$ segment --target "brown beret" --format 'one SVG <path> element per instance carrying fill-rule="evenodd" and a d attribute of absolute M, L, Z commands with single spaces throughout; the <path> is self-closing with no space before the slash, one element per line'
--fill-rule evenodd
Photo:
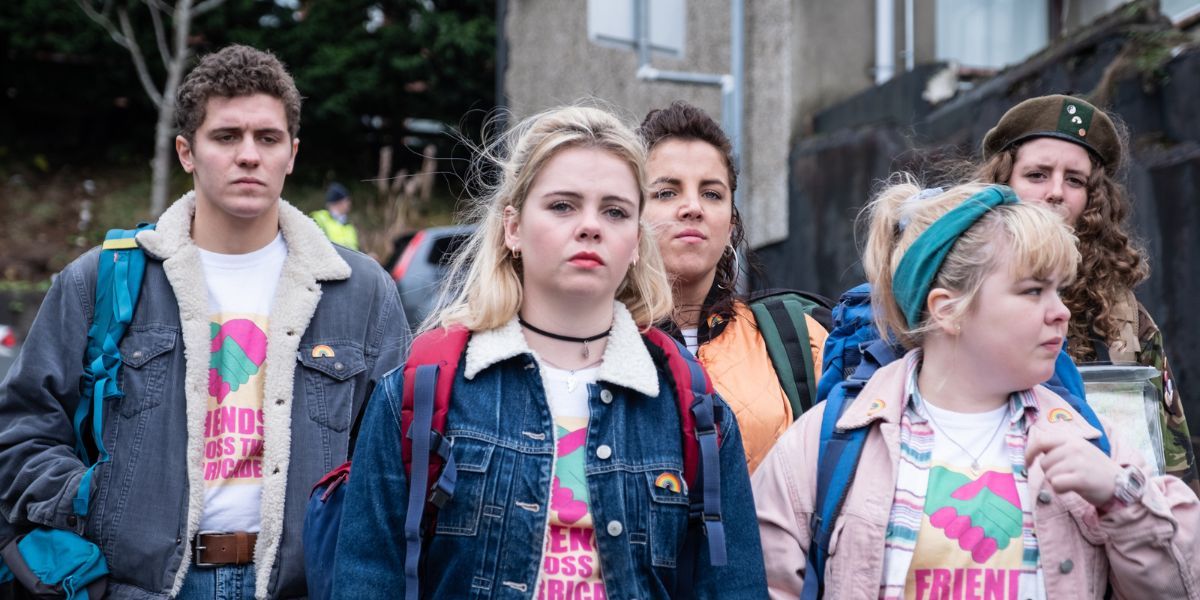
<path fill-rule="evenodd" d="M 1062 95 L 1050 95 L 1025 100 L 1007 111 L 996 125 L 988 132 L 983 141 L 983 157 L 986 159 L 1020 142 L 1037 137 L 1052 137 L 1079 144 L 1088 150 L 1111 172 L 1119 168 L 1122 155 L 1121 140 L 1114 125 L 1109 116 L 1086 101 L 1074 97 Z"/>

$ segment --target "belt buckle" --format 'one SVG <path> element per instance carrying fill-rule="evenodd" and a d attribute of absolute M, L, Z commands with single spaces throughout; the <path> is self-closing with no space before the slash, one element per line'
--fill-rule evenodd
<path fill-rule="evenodd" d="M 201 561 L 201 551 L 208 547 L 200 544 L 201 540 L 202 534 L 196 534 L 195 538 L 193 539 L 192 550 L 193 565 L 197 567 L 215 567 L 220 566 L 216 563 L 208 563 Z"/>

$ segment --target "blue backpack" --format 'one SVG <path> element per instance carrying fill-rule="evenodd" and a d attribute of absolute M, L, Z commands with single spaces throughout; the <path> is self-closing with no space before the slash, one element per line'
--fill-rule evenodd
<path fill-rule="evenodd" d="M 154 226 L 142 223 L 134 230 L 109 230 L 99 257 L 93 321 L 89 330 L 79 404 L 73 419 L 76 441 L 76 455 L 89 467 L 82 478 L 73 503 L 74 513 L 82 518 L 87 516 L 93 475 L 97 466 L 109 461 L 110 457 L 103 444 L 103 402 L 121 398 L 119 371 L 122 362 L 118 345 L 130 322 L 139 297 L 146 259 L 133 236 Z M 99 547 L 72 531 L 41 527 L 24 534 L 0 541 L 0 583 L 15 580 L 39 597 L 65 597 L 70 600 L 102 597 L 106 588 L 107 564 Z M 96 449 L 94 461 L 90 447 Z"/>
<path fill-rule="evenodd" d="M 870 378 L 879 368 L 903 356 L 904 350 L 900 345 L 882 338 L 874 325 L 870 299 L 870 285 L 864 283 L 845 292 L 833 310 L 833 326 L 824 348 L 823 374 L 818 386 L 818 401 L 825 400 L 820 431 L 814 510 L 810 522 L 811 535 L 802 599 L 815 600 L 823 596 L 823 580 L 833 529 L 854 477 L 869 427 L 847 430 L 837 429 L 836 424 L 846 408 L 855 400 Z M 1101 432 L 1101 437 L 1091 442 L 1107 454 L 1111 454 L 1110 443 L 1095 413 L 1086 403 L 1082 380 L 1076 367 L 1064 350 L 1056 360 L 1054 376 L 1044 385 L 1062 397 L 1090 424 Z"/>

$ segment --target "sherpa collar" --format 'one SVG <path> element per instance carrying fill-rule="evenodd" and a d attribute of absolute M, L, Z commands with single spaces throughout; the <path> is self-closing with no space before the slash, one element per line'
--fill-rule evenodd
<path fill-rule="evenodd" d="M 659 384 L 657 370 L 635 322 L 626 307 L 621 302 L 614 302 L 613 324 L 597 377 L 597 381 L 603 381 L 630 389 L 650 397 L 656 397 L 659 393 Z M 483 370 L 501 361 L 524 354 L 536 355 L 528 346 L 515 315 L 505 325 L 489 330 L 475 333 L 470 339 L 466 350 L 465 379 L 472 379 Z"/>
<path fill-rule="evenodd" d="M 305 267 L 316 281 L 344 280 L 350 277 L 351 269 L 327 240 L 324 235 L 310 218 L 281 198 L 279 204 L 279 227 L 288 246 L 289 260 Z M 155 229 L 141 232 L 137 237 L 139 245 L 150 254 L 164 261 L 172 257 L 185 248 L 195 245 L 191 235 L 191 227 L 195 209 L 195 191 L 189 191 L 167 209 L 158 220 Z"/>

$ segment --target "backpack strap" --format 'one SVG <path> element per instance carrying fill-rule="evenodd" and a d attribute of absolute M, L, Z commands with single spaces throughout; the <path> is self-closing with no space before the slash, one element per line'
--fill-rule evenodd
<path fill-rule="evenodd" d="M 708 377 L 694 356 L 680 342 L 658 329 L 650 329 L 644 337 L 664 353 L 672 380 L 675 386 L 683 438 L 684 478 L 687 483 L 690 504 L 688 533 L 681 554 L 684 564 L 678 579 L 689 586 L 691 577 L 684 577 L 683 573 L 693 560 L 698 559 L 700 540 L 698 523 L 703 525 L 703 533 L 708 542 L 710 565 L 723 566 L 728 563 L 721 507 L 719 437 L 713 387 Z"/>
<path fill-rule="evenodd" d="M 138 247 L 135 236 L 142 231 L 155 228 L 152 224 L 142 224 L 131 230 L 113 229 L 107 233 L 99 256 L 92 324 L 89 329 L 82 380 L 80 401 L 73 419 L 77 455 L 89 467 L 81 479 L 73 504 L 74 513 L 85 517 L 89 508 L 91 481 L 96 467 L 111 460 L 103 442 L 103 401 L 122 398 L 119 373 L 121 362 L 119 343 L 132 319 L 138 301 L 146 263 L 145 253 Z M 84 435 L 89 434 L 98 454 L 93 464 Z M 89 416 L 91 421 L 89 431 L 85 429 Z"/>
<path fill-rule="evenodd" d="M 806 306 L 799 297 L 774 296 L 750 303 L 750 307 L 765 343 L 767 351 L 792 410 L 794 420 L 813 405 L 813 391 L 817 388 L 812 367 L 813 357 L 810 345 L 806 313 L 813 305 Z"/>
<path fill-rule="evenodd" d="M 838 385 L 830 394 L 824 407 L 819 446 L 816 494 L 810 524 L 811 537 L 809 546 L 802 598 L 806 600 L 815 600 L 824 596 L 823 580 L 833 529 L 854 477 L 869 428 L 865 427 L 847 431 L 836 429 L 836 423 L 845 409 L 857 395 L 858 389 L 849 390 L 854 395 L 849 395 L 845 385 Z"/>
<path fill-rule="evenodd" d="M 823 580 L 833 529 L 854 478 L 870 426 L 849 430 L 840 430 L 835 425 L 845 410 L 856 398 L 872 375 L 880 367 L 899 358 L 898 348 L 882 340 L 878 339 L 862 349 L 863 361 L 850 377 L 836 385 L 825 400 L 819 442 L 816 492 L 810 524 L 811 534 L 802 599 L 815 600 L 823 596 Z"/>
<path fill-rule="evenodd" d="M 430 503 L 438 510 L 453 496 L 456 481 L 456 470 L 449 440 L 444 436 L 452 389 L 459 362 L 469 337 L 469 331 L 461 326 L 428 331 L 414 339 L 408 358 L 403 368 L 404 382 L 401 416 L 402 452 L 405 470 L 409 477 L 409 491 L 405 523 L 406 557 L 405 563 L 406 599 L 413 600 L 419 599 L 419 574 L 426 508 Z"/>

